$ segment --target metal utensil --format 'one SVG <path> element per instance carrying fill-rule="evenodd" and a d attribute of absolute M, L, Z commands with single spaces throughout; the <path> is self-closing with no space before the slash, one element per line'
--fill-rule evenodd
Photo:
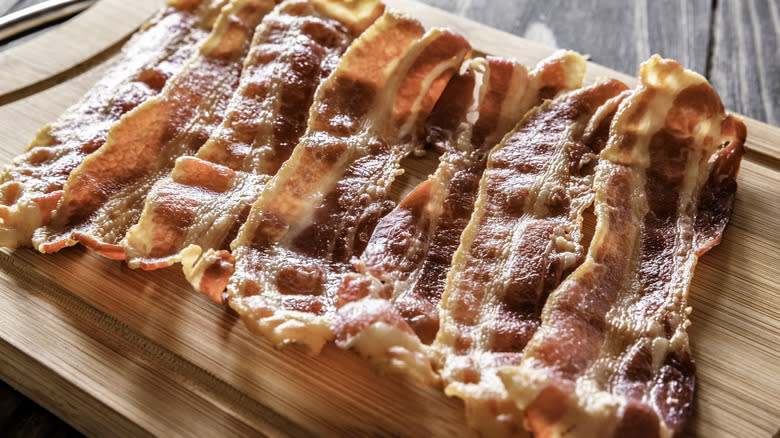
<path fill-rule="evenodd" d="M 0 41 L 11 37 L 35 27 L 40 26 L 58 19 L 72 15 L 82 11 L 96 2 L 98 0 L 49 0 L 7 15 L 0 18 Z"/>
<path fill-rule="evenodd" d="M 16 0 L 0 0 L 0 16 L 4 15 L 5 13 L 13 7 L 16 2 Z"/>

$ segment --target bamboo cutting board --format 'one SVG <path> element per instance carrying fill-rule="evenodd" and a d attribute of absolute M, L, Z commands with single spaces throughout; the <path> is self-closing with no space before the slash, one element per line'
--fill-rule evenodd
<path fill-rule="evenodd" d="M 421 388 L 399 376 L 377 376 L 369 365 L 354 354 L 329 346 L 316 358 L 292 349 L 278 350 L 263 339 L 250 335 L 233 313 L 192 291 L 177 268 L 151 272 L 135 271 L 78 247 L 44 256 L 28 249 L 0 251 L 0 377 L 88 435 L 163 436 L 293 435 L 352 436 L 468 436 L 461 403 L 432 388 Z M 721 244 L 701 259 L 691 288 L 691 342 L 699 371 L 694 420 L 685 435 L 705 437 L 769 437 L 780 430 L 780 230 L 780 129 L 748 119 L 748 153 L 743 161 L 734 213 Z M 73 103 L 99 78 L 122 37 L 160 6 L 162 0 L 105 1 L 68 23 L 65 35 L 60 28 L 0 56 L 0 160 L 5 163 L 22 151 L 35 132 Z M 530 66 L 553 50 L 408 0 L 387 1 L 408 11 L 429 26 L 447 25 L 463 33 L 480 52 L 516 58 Z M 435 167 L 435 158 L 407 160 L 402 185 L 408 189 Z M 587 82 L 605 74 L 634 84 L 634 79 L 590 64 Z M 47 64 L 46 53 L 70 53 Z M 103 35 L 100 44 L 94 43 L 95 35 Z"/>

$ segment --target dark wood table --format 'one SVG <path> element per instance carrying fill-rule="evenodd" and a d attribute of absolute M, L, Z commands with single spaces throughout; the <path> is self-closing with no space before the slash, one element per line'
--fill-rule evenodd
<path fill-rule="evenodd" d="M 588 55 L 592 61 L 635 76 L 639 64 L 655 53 L 678 60 L 687 67 L 705 75 L 720 94 L 727 109 L 778 126 L 780 121 L 780 7 L 777 0 L 714 0 L 661 1 L 587 0 L 576 2 L 562 0 L 419 0 L 425 3 L 549 46 L 572 49 Z M 63 437 L 80 436 L 78 432 L 6 384 L 0 381 L 0 436 L 17 437 Z M 0 1 L 0 14 L 6 5 L 14 3 L 8 13 L 41 1 L 37 0 Z M 20 41 L 18 38 L 10 41 L 0 41 L 0 50 Z M 25 35 L 25 40 L 36 35 Z"/>
<path fill-rule="evenodd" d="M 780 3 L 776 0 L 712 0 L 662 1 L 584 0 L 575 2 L 567 0 L 420 0 L 425 3 L 517 35 L 551 46 L 570 49 L 589 55 L 591 61 L 631 75 L 636 75 L 640 63 L 655 53 L 678 60 L 683 65 L 706 76 L 718 92 L 728 110 L 777 126 L 780 122 Z"/>

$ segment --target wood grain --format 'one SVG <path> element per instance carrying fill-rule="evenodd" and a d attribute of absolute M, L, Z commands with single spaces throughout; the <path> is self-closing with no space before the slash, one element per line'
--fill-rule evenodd
<path fill-rule="evenodd" d="M 278 351 L 263 339 L 250 335 L 234 314 L 192 291 L 177 268 L 142 273 L 78 247 L 53 255 L 41 255 L 30 250 L 0 251 L 0 377 L 90 436 L 188 435 L 353 436 L 468 436 L 461 403 L 443 396 L 438 389 L 421 388 L 398 376 L 379 376 L 355 355 L 330 347 L 316 358 L 292 349 Z M 695 416 L 686 437 L 770 436 L 780 428 L 780 354 L 780 239 L 775 222 L 780 215 L 780 166 L 779 129 L 748 119 L 748 147 L 755 151 L 743 164 L 735 210 L 722 244 L 701 259 L 691 288 L 692 316 L 691 339 L 699 377 Z M 0 158 L 4 163 L 22 150 L 33 134 L 76 100 L 100 76 L 103 63 L 60 84 L 0 106 Z M 391 4 L 405 8 L 429 25 L 445 23 L 463 32 L 479 51 L 515 57 L 530 65 L 552 50 L 408 0 L 392 0 Z M 420 180 L 435 163 L 433 156 L 405 162 L 409 172 L 403 181 L 408 187 Z M 610 71 L 592 64 L 589 79 Z"/>
<path fill-rule="evenodd" d="M 775 125 L 780 124 L 777 107 L 780 100 L 780 48 L 778 40 L 780 33 L 779 2 L 775 0 L 695 0 L 663 1 L 641 0 L 633 2 L 618 0 L 588 0 L 575 3 L 565 0 L 498 2 L 491 0 L 420 0 L 425 3 L 552 47 L 570 48 L 591 56 L 592 61 L 621 72 L 633 75 L 637 65 L 654 53 L 680 61 L 683 65 L 708 77 L 719 92 L 727 108 L 756 119 Z"/>
<path fill-rule="evenodd" d="M 676 59 L 690 68 L 702 72 L 706 69 L 707 46 L 709 33 L 711 7 L 710 0 L 696 0 L 665 2 L 643 0 L 632 2 L 617 0 L 590 0 L 577 2 L 576 7 L 568 0 L 556 0 L 515 2 L 511 7 L 497 7 L 491 0 L 422 0 L 422 2 L 514 34 L 523 36 L 551 47 L 568 48 L 590 55 L 592 61 L 633 76 L 637 65 L 656 53 Z"/>
<path fill-rule="evenodd" d="M 780 3 L 776 0 L 723 0 L 718 3 L 715 14 L 714 44 L 711 71 L 712 83 L 732 110 L 780 126 L 780 52 Z"/>

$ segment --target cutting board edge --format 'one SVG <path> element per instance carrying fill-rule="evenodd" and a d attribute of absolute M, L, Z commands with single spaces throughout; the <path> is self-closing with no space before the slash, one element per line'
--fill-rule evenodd
<path fill-rule="evenodd" d="M 775 136 L 772 138 L 780 138 L 780 129 L 755 121 L 746 118 L 746 121 L 749 125 L 749 136 L 754 129 L 750 126 L 758 125 L 760 129 L 765 129 L 767 132 L 767 137 L 771 139 L 773 134 Z M 539 52 L 540 56 L 536 59 L 538 59 L 548 55 L 546 54 L 552 53 L 553 49 L 547 48 L 546 47 L 537 45 L 540 49 L 545 51 L 545 53 Z M 512 36 L 512 38 L 516 39 L 521 40 L 520 37 Z M 469 20 L 463 19 L 457 18 L 460 20 L 471 21 Z M 777 159 L 777 155 L 768 155 L 773 156 Z M 479 25 L 487 28 L 492 29 L 483 25 Z M 764 128 L 763 128 L 759 125 L 764 125 Z M 770 149 L 770 153 L 774 150 Z M 410 1 L 406 0 L 407 4 Z M 507 35 L 511 34 L 501 33 Z M 392 1 L 396 3 L 396 0 Z M 424 5 L 427 8 L 431 8 Z M 606 69 L 608 71 L 612 71 L 607 69 Z M 599 66 L 597 67 L 604 68 Z M 535 43 L 531 43 L 535 45 Z"/>

